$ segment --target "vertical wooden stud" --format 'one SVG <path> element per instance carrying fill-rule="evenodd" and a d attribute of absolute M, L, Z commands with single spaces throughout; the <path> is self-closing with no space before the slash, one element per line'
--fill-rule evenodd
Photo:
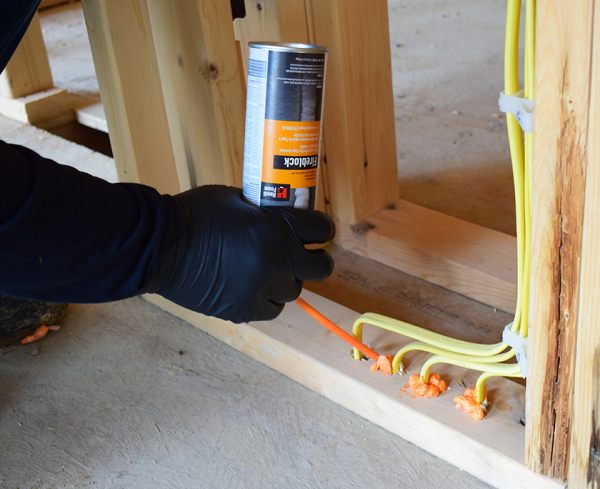
<path fill-rule="evenodd" d="M 569 489 L 586 488 L 591 489 L 600 487 L 600 329 L 599 325 L 600 311 L 600 255 L 599 251 L 600 235 L 600 90 L 598 83 L 600 72 L 600 9 L 592 4 L 590 15 L 593 24 L 592 65 L 585 79 L 589 86 L 590 94 L 587 142 L 587 166 L 585 176 L 585 210 L 583 221 L 580 278 L 580 295 L 578 309 L 579 324 L 577 333 L 576 362 L 572 399 L 569 480 Z"/>
<path fill-rule="evenodd" d="M 396 156 L 395 129 L 391 73 L 391 61 L 387 7 L 387 0 L 320 0 L 311 2 L 316 44 L 329 47 L 325 101 L 324 132 L 327 143 L 327 167 L 330 186 L 332 210 L 334 217 L 346 223 L 356 224 L 399 199 Z"/>
<path fill-rule="evenodd" d="M 36 13 L 29 27 L 7 66 L 0 76 L 0 96 L 12 99 L 30 95 L 40 91 L 47 90 L 53 87 L 53 81 L 40 25 L 39 14 Z"/>
<path fill-rule="evenodd" d="M 584 236 L 583 223 L 586 194 L 586 171 L 589 159 L 588 121 L 591 117 L 590 100 L 594 2 L 590 0 L 544 0 L 538 2 L 537 15 L 535 140 L 534 145 L 534 175 L 529 347 L 530 359 L 527 393 L 526 458 L 529 468 L 564 481 L 568 473 L 570 436 L 572 431 L 573 415 L 579 408 L 572 400 L 574 371 L 580 367 L 575 352 L 579 330 L 590 318 L 591 308 L 584 308 L 579 284 L 583 273 L 587 273 L 581 262 L 582 241 L 587 247 L 592 236 Z"/>
<path fill-rule="evenodd" d="M 114 155 L 120 181 L 139 182 L 156 188 L 163 193 L 177 193 L 180 189 L 167 118 L 146 1 L 142 0 L 121 1 L 105 0 L 83 0 L 82 4 Z"/>
<path fill-rule="evenodd" d="M 179 177 L 184 189 L 205 184 L 225 184 L 242 186 L 242 174 L 245 112 L 243 76 L 239 68 L 238 52 L 234 36 L 231 8 L 228 1 L 212 2 L 197 0 L 183 0 L 175 2 L 165 2 L 161 0 L 148 0 L 154 39 Z"/>

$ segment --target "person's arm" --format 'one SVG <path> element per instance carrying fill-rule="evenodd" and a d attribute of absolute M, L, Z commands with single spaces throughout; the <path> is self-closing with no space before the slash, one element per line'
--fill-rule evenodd
<path fill-rule="evenodd" d="M 103 302 L 117 300 L 148 292 L 157 293 L 188 309 L 236 322 L 275 318 L 285 305 L 299 296 L 304 280 L 322 280 L 331 274 L 334 262 L 324 250 L 307 251 L 302 244 L 325 242 L 333 238 L 335 230 L 332 220 L 324 213 L 282 208 L 272 209 L 253 206 L 242 201 L 240 189 L 221 186 L 205 186 L 174 196 L 160 195 L 152 188 L 137 184 L 112 184 L 44 158 L 27 148 L 0 142 L 0 294 L 29 299 L 59 302 Z"/>
<path fill-rule="evenodd" d="M 11 57 L 28 28 L 42 0 L 0 0 L 0 72 L 3 71 Z"/>
<path fill-rule="evenodd" d="M 173 197 L 160 195 L 152 188 L 134 184 L 112 184 L 44 158 L 29 149 L 0 141 L 0 294 L 30 299 L 59 302 L 105 302 L 133 296 L 141 292 L 148 285 L 154 264 L 176 240 L 181 232 L 183 224 L 180 208 Z"/>
<path fill-rule="evenodd" d="M 43 158 L 32 150 L 0 141 L 0 294 L 29 299 L 59 302 L 103 302 L 121 299 L 147 292 L 158 293 L 178 304 L 198 312 L 237 322 L 273 318 L 282 310 L 284 303 L 295 299 L 300 293 L 303 280 L 322 280 L 331 274 L 333 262 L 325 250 L 307 251 L 302 244 L 325 242 L 332 238 L 335 231 L 331 218 L 320 212 L 257 208 L 243 202 L 240 190 L 221 186 L 201 187 L 177 196 L 160 195 L 153 189 L 139 184 L 112 184 Z M 0 71 L 4 69 L 37 10 L 40 0 L 0 0 Z M 231 0 L 235 15 L 243 15 L 242 0 Z"/>

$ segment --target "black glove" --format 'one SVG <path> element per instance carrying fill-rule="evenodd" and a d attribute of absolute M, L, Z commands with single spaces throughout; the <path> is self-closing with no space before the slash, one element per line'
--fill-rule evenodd
<path fill-rule="evenodd" d="M 203 186 L 175 196 L 184 215 L 184 229 L 179 239 L 161 260 L 158 270 L 147 291 L 159 294 L 177 304 L 197 312 L 238 323 L 276 318 L 283 309 L 284 303 L 292 301 L 300 295 L 303 280 L 323 281 L 333 272 L 333 260 L 325 250 L 306 250 L 302 244 L 324 243 L 334 238 L 335 226 L 330 217 L 322 212 L 279 207 L 275 208 L 253 206 L 243 201 L 240 189 L 222 186 Z"/>

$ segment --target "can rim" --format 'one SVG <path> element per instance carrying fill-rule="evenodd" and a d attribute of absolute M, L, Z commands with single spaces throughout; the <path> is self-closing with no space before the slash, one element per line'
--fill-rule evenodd
<path fill-rule="evenodd" d="M 287 52 L 296 52 L 319 53 L 327 53 L 329 49 L 328 47 L 300 43 L 291 43 L 269 42 L 249 42 L 248 45 L 253 48 Z"/>

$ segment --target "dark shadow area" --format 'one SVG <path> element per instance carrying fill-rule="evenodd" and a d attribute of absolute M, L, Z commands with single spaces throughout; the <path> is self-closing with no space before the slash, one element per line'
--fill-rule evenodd
<path fill-rule="evenodd" d="M 113 154 L 108 134 L 98 130 L 93 129 L 83 125 L 76 121 L 45 130 L 64 139 L 68 140 L 86 147 L 110 157 L 113 157 Z"/>

